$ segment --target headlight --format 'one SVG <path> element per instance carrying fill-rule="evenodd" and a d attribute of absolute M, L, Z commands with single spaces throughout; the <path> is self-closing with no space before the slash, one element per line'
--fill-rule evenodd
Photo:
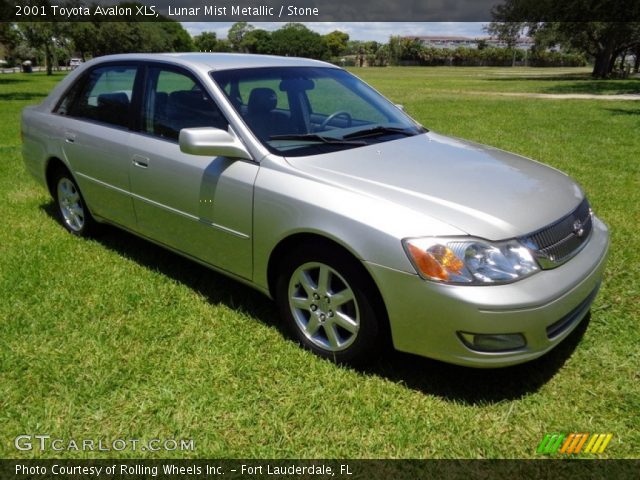
<path fill-rule="evenodd" d="M 530 251 L 516 240 L 491 243 L 484 240 L 469 238 L 435 238 L 427 238 L 405 239 L 403 245 L 408 256 L 415 268 L 423 278 L 441 282 L 459 284 L 496 284 L 513 282 L 540 270 Z"/>

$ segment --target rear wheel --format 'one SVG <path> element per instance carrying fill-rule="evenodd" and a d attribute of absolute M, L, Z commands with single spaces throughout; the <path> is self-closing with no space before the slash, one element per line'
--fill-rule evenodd
<path fill-rule="evenodd" d="M 358 364 L 368 363 L 379 349 L 381 326 L 386 316 L 371 281 L 356 260 L 344 252 L 331 252 L 322 245 L 295 250 L 285 262 L 278 279 L 276 295 L 281 314 L 293 336 L 304 346 L 322 357 L 341 363 Z"/>
<path fill-rule="evenodd" d="M 96 224 L 85 203 L 77 184 L 69 172 L 65 169 L 61 168 L 54 173 L 52 180 L 52 189 L 54 198 L 57 208 L 57 212 L 61 222 L 68 231 L 75 235 L 85 237 L 95 232 Z"/>

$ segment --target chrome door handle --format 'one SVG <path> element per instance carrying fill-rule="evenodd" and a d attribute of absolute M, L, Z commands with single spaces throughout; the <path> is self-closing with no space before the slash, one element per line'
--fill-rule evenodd
<path fill-rule="evenodd" d="M 141 168 L 148 168 L 149 164 L 149 158 L 139 155 L 135 154 L 132 158 L 132 162 L 134 166 Z"/>

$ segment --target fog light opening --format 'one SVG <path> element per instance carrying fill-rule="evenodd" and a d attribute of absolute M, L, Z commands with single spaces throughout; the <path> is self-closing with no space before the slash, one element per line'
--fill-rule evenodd
<path fill-rule="evenodd" d="M 520 333 L 510 334 L 477 334 L 466 332 L 458 332 L 459 337 L 465 346 L 474 351 L 495 353 L 512 351 L 521 349 L 526 346 L 526 341 L 524 336 Z"/>

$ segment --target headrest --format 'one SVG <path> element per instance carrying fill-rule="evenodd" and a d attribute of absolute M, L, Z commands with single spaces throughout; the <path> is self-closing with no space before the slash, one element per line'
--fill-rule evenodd
<path fill-rule="evenodd" d="M 115 105 L 128 106 L 129 104 L 129 100 L 127 94 L 122 92 L 115 93 L 108 93 L 100 94 L 97 100 L 99 106 L 111 106 Z"/>
<path fill-rule="evenodd" d="M 183 91 L 174 91 L 169 96 L 169 102 L 174 107 L 181 107 L 196 110 L 206 108 L 206 97 L 204 97 L 203 93 L 199 91 L 193 91 L 185 90 Z"/>
<path fill-rule="evenodd" d="M 277 97 L 275 91 L 269 88 L 255 88 L 251 91 L 248 103 L 248 107 L 249 113 L 265 113 L 269 112 L 275 108 L 277 104 Z"/>

